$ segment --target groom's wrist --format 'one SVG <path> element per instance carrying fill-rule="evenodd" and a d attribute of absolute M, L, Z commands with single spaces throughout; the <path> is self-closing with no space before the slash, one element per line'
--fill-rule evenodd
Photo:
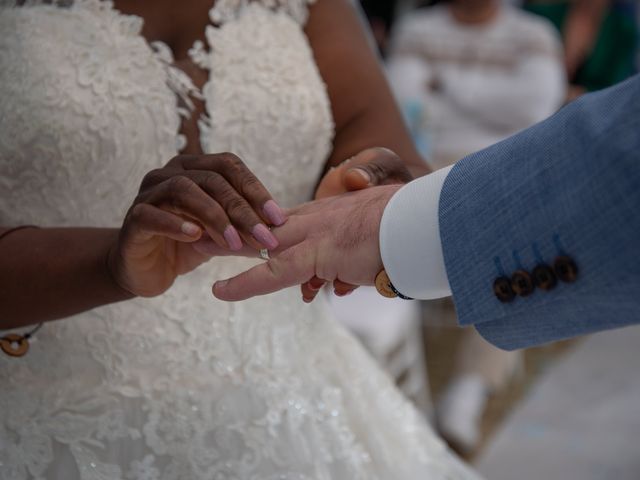
<path fill-rule="evenodd" d="M 451 294 L 446 274 L 439 231 L 439 222 L 438 217 L 440 192 L 451 166 L 410 182 L 395 193 L 386 206 L 381 221 L 379 238 L 382 261 L 390 280 L 398 291 L 409 297 L 424 299 L 442 298 Z"/>

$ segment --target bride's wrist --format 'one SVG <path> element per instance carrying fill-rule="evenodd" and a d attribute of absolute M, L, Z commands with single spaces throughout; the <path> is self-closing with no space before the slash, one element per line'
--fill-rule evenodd
<path fill-rule="evenodd" d="M 118 266 L 119 256 L 119 230 L 115 230 L 112 241 L 108 246 L 106 252 L 103 256 L 104 259 L 102 263 L 104 272 L 104 276 L 108 285 L 110 286 L 111 294 L 115 296 L 116 301 L 126 300 L 136 297 L 137 295 L 128 289 L 121 280 Z"/>

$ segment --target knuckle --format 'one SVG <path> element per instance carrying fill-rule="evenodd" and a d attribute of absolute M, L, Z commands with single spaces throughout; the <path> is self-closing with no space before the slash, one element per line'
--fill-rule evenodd
<path fill-rule="evenodd" d="M 172 166 L 181 165 L 185 158 L 185 155 L 180 154 L 173 157 L 169 160 L 165 166 L 166 167 Z"/>
<path fill-rule="evenodd" d="M 187 177 L 180 175 L 170 178 L 168 186 L 168 200 L 176 206 L 184 205 L 185 201 L 185 195 L 192 193 L 196 185 L 192 180 Z"/>
<path fill-rule="evenodd" d="M 209 171 L 213 171 L 217 170 L 219 163 L 219 154 L 205 154 L 203 155 L 199 155 L 194 157 L 193 163 L 197 165 L 199 169 L 201 169 Z"/>
<path fill-rule="evenodd" d="M 145 203 L 147 198 L 150 196 L 147 192 L 142 192 L 142 191 L 138 193 L 138 194 L 134 199 L 131 205 L 132 205 L 131 209 L 139 204 Z"/>
<path fill-rule="evenodd" d="M 208 208 L 206 214 L 208 222 L 217 227 L 222 227 L 227 225 L 228 221 L 227 215 L 225 213 L 221 208 L 217 207 L 217 208 Z"/>
<path fill-rule="evenodd" d="M 202 183 L 203 187 L 208 191 L 213 194 L 219 192 L 226 182 L 224 180 L 218 173 L 212 172 L 207 174 Z"/>
<path fill-rule="evenodd" d="M 148 211 L 146 204 L 142 203 L 138 203 L 132 207 L 129 213 L 128 217 L 131 222 L 140 222 L 146 215 Z"/>
<path fill-rule="evenodd" d="M 246 220 L 253 216 L 245 201 L 240 197 L 234 196 L 227 199 L 225 203 L 225 208 L 230 216 L 236 218 Z"/>
<path fill-rule="evenodd" d="M 246 169 L 244 162 L 236 155 L 230 152 L 225 152 L 222 154 L 224 160 L 225 166 L 228 170 L 236 174 Z"/>
<path fill-rule="evenodd" d="M 164 169 L 154 169 L 150 171 L 143 177 L 140 188 L 141 191 L 159 183 L 163 177 Z"/>
<path fill-rule="evenodd" d="M 242 162 L 238 156 L 231 152 L 223 152 L 220 154 L 225 161 L 231 164 L 233 164 L 242 163 Z"/>
<path fill-rule="evenodd" d="M 241 193 L 245 196 L 254 195 L 262 192 L 262 185 L 260 181 L 256 177 L 250 173 L 242 177 L 241 184 Z"/>
<path fill-rule="evenodd" d="M 192 180 L 185 176 L 181 175 L 176 175 L 169 180 L 169 189 L 175 192 L 180 192 L 180 193 L 189 191 L 193 188 L 194 184 Z"/>

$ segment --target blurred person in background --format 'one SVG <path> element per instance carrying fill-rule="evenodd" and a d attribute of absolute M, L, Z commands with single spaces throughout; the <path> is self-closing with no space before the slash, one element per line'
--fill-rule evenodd
<path fill-rule="evenodd" d="M 637 71 L 636 59 L 638 43 L 637 3 L 633 0 L 530 0 L 525 3 L 525 9 L 549 19 L 562 35 L 564 46 L 564 60 L 569 83 L 568 101 L 583 93 L 602 89 L 624 80 Z"/>
<path fill-rule="evenodd" d="M 414 12 L 401 20 L 394 31 L 388 58 L 388 74 L 418 147 L 436 169 L 450 165 L 469 154 L 495 143 L 549 116 L 561 105 L 565 97 L 566 81 L 560 41 L 552 26 L 543 19 L 503 4 L 498 0 L 454 0 Z M 440 398 L 436 411 L 437 424 L 443 436 L 458 450 L 467 453 L 474 450 L 480 438 L 479 427 L 489 394 L 505 385 L 520 364 L 520 353 L 502 351 L 489 344 L 472 328 L 463 331 L 451 381 Z M 427 318 L 453 323 L 455 315 L 451 302 L 426 305 Z"/>

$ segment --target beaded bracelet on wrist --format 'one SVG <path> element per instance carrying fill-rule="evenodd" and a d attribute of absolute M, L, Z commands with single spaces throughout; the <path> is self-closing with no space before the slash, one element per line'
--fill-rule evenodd
<path fill-rule="evenodd" d="M 28 352 L 30 344 L 29 341 L 42 326 L 44 323 L 40 323 L 24 334 L 10 333 L 6 334 L 0 338 L 0 349 L 6 354 L 13 357 L 20 357 L 24 355 Z M 28 228 L 40 228 L 33 225 L 22 225 L 7 230 L 0 235 L 0 240 L 17 231 Z"/>

